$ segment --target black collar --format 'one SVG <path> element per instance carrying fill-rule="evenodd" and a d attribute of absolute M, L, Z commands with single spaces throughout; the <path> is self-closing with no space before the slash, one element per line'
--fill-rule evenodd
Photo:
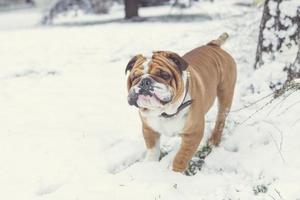
<path fill-rule="evenodd" d="M 192 104 L 192 100 L 185 101 L 185 99 L 186 99 L 189 88 L 189 76 L 187 76 L 186 89 L 185 95 L 183 100 L 179 107 L 178 107 L 176 112 L 172 114 L 168 114 L 165 112 L 161 114 L 161 117 L 168 118 L 174 117 L 175 116 L 182 110 L 188 106 Z"/>

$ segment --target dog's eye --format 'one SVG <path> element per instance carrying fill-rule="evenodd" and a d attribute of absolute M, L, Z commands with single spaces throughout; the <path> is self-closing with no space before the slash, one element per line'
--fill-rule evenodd
<path fill-rule="evenodd" d="M 165 80 L 169 80 L 171 77 L 171 76 L 168 72 L 162 71 L 160 71 L 159 74 L 159 76 Z"/>

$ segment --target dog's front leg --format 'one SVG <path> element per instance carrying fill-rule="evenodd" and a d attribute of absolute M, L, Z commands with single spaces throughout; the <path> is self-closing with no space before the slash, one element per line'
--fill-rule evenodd
<path fill-rule="evenodd" d="M 175 157 L 174 161 L 173 162 L 173 171 L 178 172 L 182 172 L 186 170 L 188 166 L 189 161 L 191 160 L 197 149 L 203 136 L 204 128 L 204 117 L 197 122 L 194 122 L 197 124 L 192 124 L 186 129 L 185 133 L 181 135 L 182 139 L 181 146 Z"/>
<path fill-rule="evenodd" d="M 183 134 L 182 137 L 182 141 L 181 146 L 175 157 L 174 161 L 173 162 L 173 171 L 177 172 L 181 172 L 185 171 L 188 166 L 189 161 L 190 161 L 197 149 L 199 145 L 202 138 L 202 135 L 198 133 L 195 133 L 191 134 Z"/>
<path fill-rule="evenodd" d="M 160 156 L 160 136 L 157 132 L 153 131 L 150 127 L 145 124 L 143 124 L 143 134 L 145 142 L 147 149 L 145 160 L 146 161 L 158 161 Z"/>

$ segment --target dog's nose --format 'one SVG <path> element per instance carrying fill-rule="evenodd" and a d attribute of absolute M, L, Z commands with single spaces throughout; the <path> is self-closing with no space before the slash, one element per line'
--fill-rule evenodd
<path fill-rule="evenodd" d="M 153 83 L 152 79 L 147 77 L 147 78 L 142 79 L 139 85 L 140 88 L 144 90 L 151 90 L 152 88 L 152 81 Z"/>

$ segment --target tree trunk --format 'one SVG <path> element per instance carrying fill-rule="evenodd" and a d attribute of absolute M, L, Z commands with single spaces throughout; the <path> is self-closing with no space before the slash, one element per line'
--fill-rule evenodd
<path fill-rule="evenodd" d="M 294 66 L 299 68 L 300 70 L 300 41 L 298 44 L 298 51 L 294 64 L 293 63 Z"/>
<path fill-rule="evenodd" d="M 287 73 L 287 81 L 285 82 L 289 82 L 295 79 L 300 78 L 300 41 L 298 44 L 298 51 L 294 62 L 289 65 L 289 66 L 285 68 L 285 70 Z"/>
<path fill-rule="evenodd" d="M 293 46 L 297 45 L 299 41 L 300 27 L 300 3 L 298 3 L 298 0 L 285 1 L 281 0 L 265 0 L 263 14 L 261 21 L 256 56 L 254 68 L 256 69 L 263 65 L 264 61 L 263 57 L 267 54 L 274 59 L 280 55 L 278 54 L 284 51 L 289 51 Z M 294 9 L 290 11 L 286 8 L 291 8 L 293 5 Z"/>
<path fill-rule="evenodd" d="M 295 78 L 299 78 L 300 72 L 300 43 L 300 4 L 299 0 L 292 0 L 288 1 L 282 0 L 265 0 L 263 12 L 260 27 L 258 42 L 254 67 L 256 69 L 262 66 L 265 62 L 275 60 L 283 60 L 286 64 L 283 68 L 287 73 L 287 82 Z M 285 56 L 288 55 L 295 55 L 295 57 L 291 56 Z"/>
<path fill-rule="evenodd" d="M 298 42 L 298 50 L 295 61 L 294 60 L 293 66 L 299 70 L 299 74 L 300 72 L 300 5 L 297 11 L 297 14 L 298 18 L 296 22 L 298 27 L 298 32 L 297 34 L 299 35 L 296 35 L 296 39 Z"/>
<path fill-rule="evenodd" d="M 259 34 L 258 43 L 257 48 L 255 61 L 254 68 L 256 69 L 263 65 L 262 55 L 263 51 L 266 51 L 265 49 L 263 50 L 263 42 L 264 38 L 263 36 L 263 32 L 265 29 L 266 23 L 271 17 L 268 6 L 269 0 L 265 0 L 264 9 L 263 8 L 263 13 L 260 25 Z"/>
<path fill-rule="evenodd" d="M 126 19 L 130 19 L 136 17 L 138 17 L 138 5 L 139 1 L 137 0 L 125 0 L 125 17 Z"/>
<path fill-rule="evenodd" d="M 113 3 L 113 1 L 109 0 L 89 0 L 91 3 L 92 9 L 94 13 L 99 14 L 106 14 L 110 11 L 109 10 Z"/>
<path fill-rule="evenodd" d="M 290 65 L 287 71 L 288 73 L 287 81 L 290 81 L 297 78 L 300 78 L 300 4 L 297 10 L 297 15 L 294 20 L 294 21 L 297 26 L 297 30 L 294 36 L 294 38 L 296 45 L 298 42 L 298 49 L 294 62 L 290 64 Z"/>

